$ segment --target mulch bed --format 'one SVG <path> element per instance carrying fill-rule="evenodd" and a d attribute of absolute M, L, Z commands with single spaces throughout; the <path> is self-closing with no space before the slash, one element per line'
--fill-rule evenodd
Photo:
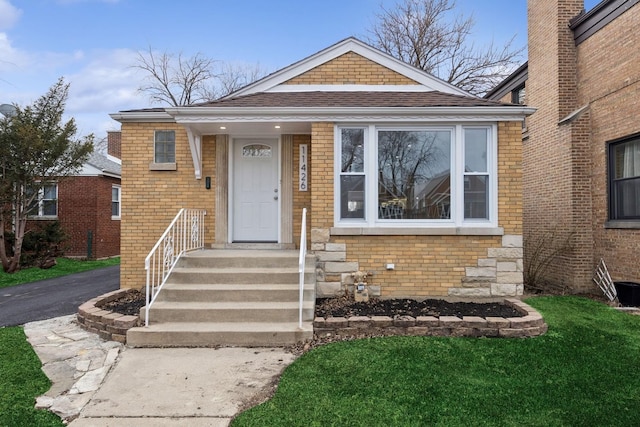
<path fill-rule="evenodd" d="M 145 294 L 136 290 L 131 290 L 120 297 L 104 304 L 99 307 L 105 310 L 110 311 L 125 315 L 131 315 L 138 316 L 141 308 L 145 306 L 146 301 Z"/>
<path fill-rule="evenodd" d="M 383 299 L 373 298 L 366 302 L 356 302 L 350 297 L 337 297 L 335 298 L 323 298 L 317 299 L 315 313 L 316 317 L 386 316 L 392 317 L 399 316 L 410 316 L 414 317 L 423 316 L 454 316 L 461 317 L 465 316 L 494 317 L 522 317 L 523 313 L 508 305 L 499 302 L 485 303 L 461 302 L 449 302 L 437 299 L 428 299 L 421 301 L 410 299 Z M 145 295 L 138 291 L 131 291 L 119 298 L 104 304 L 103 309 L 126 315 L 138 315 L 140 310 L 145 304 Z"/>
<path fill-rule="evenodd" d="M 347 297 L 319 299 L 316 302 L 316 317 L 332 317 L 375 316 L 410 316 L 414 317 L 423 316 L 456 316 L 461 318 L 465 316 L 494 317 L 521 317 L 525 315 L 511 306 L 498 302 L 477 303 L 469 302 L 449 302 L 438 299 L 426 299 L 421 301 L 412 299 L 381 299 L 373 298 L 366 302 L 356 302 Z"/>

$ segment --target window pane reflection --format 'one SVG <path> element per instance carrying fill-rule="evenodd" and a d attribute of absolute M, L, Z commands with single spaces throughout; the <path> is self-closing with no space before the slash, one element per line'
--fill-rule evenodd
<path fill-rule="evenodd" d="M 341 170 L 343 172 L 364 172 L 364 129 L 350 129 L 342 129 Z"/>
<path fill-rule="evenodd" d="M 378 139 L 378 219 L 451 219 L 450 207 L 451 203 L 450 193 L 451 135 L 449 131 L 379 131 Z"/>
<path fill-rule="evenodd" d="M 488 212 L 487 208 L 488 204 L 488 181 L 487 176 L 479 175 L 470 175 L 464 177 L 464 199 L 465 219 L 488 219 Z"/>
<path fill-rule="evenodd" d="M 465 172 L 487 172 L 487 129 L 479 129 L 467 128 L 465 131 Z"/>
<path fill-rule="evenodd" d="M 364 193 L 365 185 L 365 176 L 361 175 L 348 175 L 340 177 L 341 205 L 341 219 L 351 218 L 364 219 L 365 217 L 364 213 L 365 203 Z"/>

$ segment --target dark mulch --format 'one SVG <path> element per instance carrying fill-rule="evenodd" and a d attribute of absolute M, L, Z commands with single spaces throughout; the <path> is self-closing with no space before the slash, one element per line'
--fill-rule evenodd
<path fill-rule="evenodd" d="M 525 315 L 511 306 L 498 302 L 484 303 L 462 302 L 449 302 L 438 299 L 428 299 L 421 301 L 410 299 L 381 299 L 373 298 L 366 302 L 356 302 L 347 297 L 317 299 L 316 304 L 315 316 L 324 318 L 331 317 L 374 316 L 410 316 L 414 317 L 423 316 L 456 316 L 460 318 L 464 316 L 495 317 L 521 317 Z"/>
<path fill-rule="evenodd" d="M 103 309 L 125 315 L 139 315 L 140 309 L 145 306 L 146 301 L 145 294 L 136 290 L 131 290 L 117 299 L 106 303 L 100 306 Z"/>
<path fill-rule="evenodd" d="M 421 301 L 410 299 L 381 299 L 373 298 L 366 302 L 356 302 L 351 298 L 343 297 L 317 299 L 315 315 L 319 317 L 386 316 L 392 317 L 399 316 L 410 316 L 414 317 L 423 316 L 454 316 L 461 317 L 465 316 L 494 317 L 522 317 L 524 314 L 510 306 L 499 302 L 487 303 L 457 302 L 449 302 L 437 299 L 429 299 Z M 140 310 L 145 304 L 145 294 L 136 290 L 132 290 L 119 298 L 104 304 L 100 308 L 126 315 L 138 315 Z"/>

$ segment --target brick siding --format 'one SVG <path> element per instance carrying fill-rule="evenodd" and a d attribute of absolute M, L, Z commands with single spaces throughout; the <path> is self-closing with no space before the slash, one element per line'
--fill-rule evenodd
<path fill-rule="evenodd" d="M 112 186 L 121 184 L 118 178 L 104 177 L 70 177 L 59 182 L 58 195 L 58 217 L 61 225 L 69 237 L 66 243 L 67 249 L 64 255 L 86 257 L 91 252 L 92 258 L 100 258 L 120 255 L 120 220 L 112 219 Z M 88 233 L 92 232 L 92 246 L 90 251 L 88 246 L 89 240 Z"/>
<path fill-rule="evenodd" d="M 640 11 L 640 4 L 637 4 L 579 45 L 577 51 L 578 57 L 576 73 L 578 80 L 578 105 L 589 105 L 590 114 L 589 133 L 591 140 L 588 155 L 591 160 L 591 185 L 592 207 L 590 220 L 593 225 L 593 242 L 594 250 L 589 272 L 601 258 L 605 259 L 614 280 L 632 280 L 640 282 L 640 229 L 611 229 L 605 227 L 608 216 L 608 183 L 607 174 L 608 142 L 623 137 L 640 132 L 640 121 L 637 114 L 640 108 L 640 51 L 637 47 L 638 41 L 637 30 Z"/>
<path fill-rule="evenodd" d="M 300 238 L 300 214 L 303 207 L 309 208 L 308 225 L 310 247 L 321 259 L 318 263 L 319 282 L 337 284 L 338 293 L 347 284 L 350 273 L 359 269 L 376 271 L 373 282 L 384 296 L 513 296 L 522 294 L 522 172 L 521 123 L 498 123 L 498 225 L 504 229 L 505 236 L 331 236 L 330 230 L 334 223 L 334 122 L 313 122 L 310 135 L 293 135 L 293 223 L 294 243 Z M 180 125 L 164 123 L 125 123 L 122 127 L 122 171 L 123 193 L 121 287 L 141 287 L 144 283 L 144 258 L 180 207 L 204 208 L 209 212 L 206 222 L 206 242 L 214 243 L 215 179 L 215 137 L 203 137 L 203 176 L 212 176 L 212 190 L 204 190 L 204 180 L 196 181 L 185 129 Z M 416 84 L 412 80 L 353 53 L 348 53 L 290 80 L 287 84 Z M 176 171 L 150 171 L 148 166 L 153 157 L 153 130 L 176 129 Z M 307 144 L 309 151 L 309 191 L 302 192 L 298 190 L 300 144 Z M 386 262 L 396 263 L 397 270 L 387 272 L 383 267 Z M 491 276 L 480 282 L 476 275 L 485 272 Z M 326 259 L 340 263 L 333 271 Z"/>
<path fill-rule="evenodd" d="M 418 83 L 398 73 L 359 55 L 353 52 L 349 52 L 342 55 L 303 74 L 289 80 L 284 84 L 302 84 L 306 85 L 315 84 L 358 84 L 381 85 L 405 85 L 416 84 Z"/>
<path fill-rule="evenodd" d="M 546 280 L 578 292 L 596 291 L 591 279 L 594 268 L 601 257 L 605 259 L 615 279 L 640 280 L 637 266 L 640 261 L 640 230 L 609 229 L 605 227 L 608 217 L 607 142 L 640 131 L 637 118 L 640 72 L 638 65 L 640 54 L 635 46 L 637 18 L 640 5 L 636 5 L 577 46 L 568 24 L 583 8 L 583 0 L 537 0 L 529 3 L 529 58 L 527 88 L 527 103 L 539 110 L 528 119 L 528 133 L 524 140 L 524 213 L 525 261 L 531 258 L 542 236 L 554 234 L 555 245 L 568 241 L 572 247 L 557 255 L 547 271 Z M 559 122 L 582 107 L 587 107 L 567 120 Z"/>
<path fill-rule="evenodd" d="M 212 176 L 212 186 L 210 190 L 205 189 L 205 179 L 196 180 L 193 163 L 185 130 L 181 125 L 166 123 L 124 123 L 122 127 L 122 187 L 121 288 L 141 288 L 145 283 L 144 259 L 163 232 L 181 208 L 206 209 L 209 214 L 206 218 L 207 242 L 213 242 L 215 195 L 214 163 L 215 159 L 214 139 L 210 137 L 203 138 L 203 176 Z M 177 171 L 151 171 L 148 165 L 153 162 L 154 130 L 176 130 L 176 159 Z"/>
<path fill-rule="evenodd" d="M 107 131 L 107 154 L 120 159 L 121 157 L 121 131 Z"/>

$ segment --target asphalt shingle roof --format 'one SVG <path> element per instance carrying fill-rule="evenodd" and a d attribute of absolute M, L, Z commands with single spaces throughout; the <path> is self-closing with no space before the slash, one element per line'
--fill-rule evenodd
<path fill-rule="evenodd" d="M 97 152 L 93 152 L 90 156 L 87 162 L 90 165 L 95 167 L 103 172 L 117 175 L 121 176 L 121 165 L 115 162 L 110 160 L 105 156 Z"/>
<path fill-rule="evenodd" d="M 308 92 L 265 92 L 195 105 L 200 107 L 301 107 L 391 107 L 451 107 L 500 106 L 509 105 L 500 102 L 479 98 L 444 93 L 435 91 L 425 92 L 398 92 L 376 91 L 312 91 Z"/>

